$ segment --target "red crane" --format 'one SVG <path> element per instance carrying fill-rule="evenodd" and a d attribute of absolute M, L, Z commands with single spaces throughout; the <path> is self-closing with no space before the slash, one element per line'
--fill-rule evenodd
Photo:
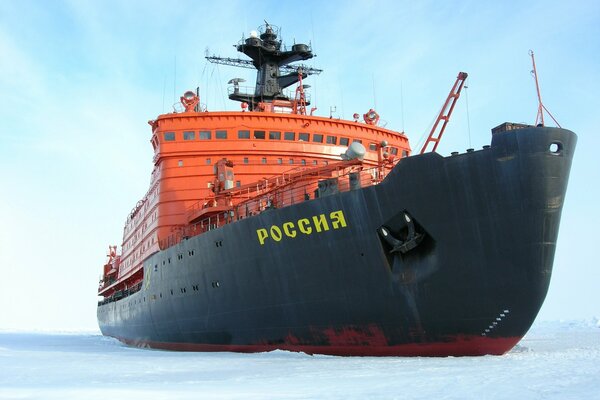
<path fill-rule="evenodd" d="M 443 134 L 456 103 L 459 97 L 468 75 L 466 72 L 459 72 L 456 80 L 433 126 L 427 139 L 420 152 L 420 155 L 424 153 L 429 145 L 433 142 L 433 148 L 431 151 L 435 152 Z M 438 129 L 441 121 L 444 121 L 440 128 L 438 133 Z"/>

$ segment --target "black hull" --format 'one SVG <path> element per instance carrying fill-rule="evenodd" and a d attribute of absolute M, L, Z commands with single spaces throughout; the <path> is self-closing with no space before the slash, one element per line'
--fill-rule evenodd
<path fill-rule="evenodd" d="M 559 224 L 576 138 L 572 132 L 555 128 L 530 128 L 494 134 L 491 148 L 445 158 L 433 153 L 403 159 L 380 185 L 328 196 L 254 216 L 192 238 L 150 257 L 144 264 L 146 278 L 140 291 L 125 298 L 97 307 L 101 333 L 134 345 L 180 350 L 252 352 L 279 349 L 341 355 L 467 355 L 502 354 L 511 349 L 530 328 L 544 300 L 550 280 Z M 423 237 L 412 250 L 391 252 L 394 245 L 381 234 L 382 226 L 398 240 L 405 241 L 410 226 L 405 221 L 405 213 L 412 217 L 416 232 Z"/>

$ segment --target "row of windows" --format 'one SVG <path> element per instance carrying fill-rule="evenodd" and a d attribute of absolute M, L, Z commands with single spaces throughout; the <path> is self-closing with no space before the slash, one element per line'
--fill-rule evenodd
<path fill-rule="evenodd" d="M 267 138 L 270 140 L 281 140 L 282 132 L 278 131 L 271 131 L 267 132 L 263 130 L 239 130 L 237 135 L 238 139 L 249 139 L 251 138 L 263 140 Z M 346 137 L 340 137 L 315 133 L 312 136 L 312 142 L 317 143 L 323 143 L 335 145 L 348 146 L 351 140 Z M 199 140 L 211 140 L 213 136 L 213 131 L 183 131 L 183 141 L 196 140 L 196 132 Z M 290 141 L 300 141 L 309 142 L 312 134 L 304 132 L 283 132 L 283 140 Z M 228 132 L 225 130 L 218 130 L 214 132 L 215 139 L 228 139 Z M 175 132 L 164 132 L 164 141 L 175 141 L 176 137 Z M 369 143 L 368 150 L 373 151 L 377 151 L 377 144 L 373 143 Z M 398 148 L 391 147 L 390 153 L 395 156 L 398 154 Z M 353 142 L 363 143 L 361 139 L 353 139 Z M 403 158 L 407 155 L 407 151 L 403 151 Z"/>
<path fill-rule="evenodd" d="M 171 264 L 171 258 L 169 257 L 166 259 L 162 260 L 162 264 L 163 266 L 169 264 Z M 184 254 L 182 253 L 177 254 L 177 260 L 183 260 L 184 258 Z M 188 250 L 188 256 L 192 257 L 193 256 L 195 255 L 195 250 Z M 158 264 L 155 264 L 154 267 L 154 271 L 157 271 L 158 269 Z"/>
<path fill-rule="evenodd" d="M 307 165 L 307 161 L 305 159 L 297 160 L 290 158 L 287 162 L 287 164 L 293 165 L 297 163 L 301 165 Z M 212 165 L 212 158 L 205 158 L 205 165 Z M 280 165 L 284 164 L 283 158 L 276 158 L 276 164 Z M 250 164 L 250 160 L 247 156 L 242 159 L 243 164 Z M 267 157 L 263 157 L 259 160 L 261 164 L 267 164 Z M 178 160 L 178 167 L 184 167 L 184 160 Z M 329 161 L 324 159 L 322 162 L 323 165 L 328 165 Z M 312 160 L 312 165 L 318 165 L 318 160 Z"/>
<path fill-rule="evenodd" d="M 307 160 L 303 159 L 297 160 L 290 158 L 286 161 L 286 164 L 293 165 L 297 163 L 301 165 L 307 165 Z M 277 158 L 275 162 L 278 165 L 284 165 L 284 158 Z M 263 157 L 259 160 L 261 164 L 267 164 L 268 162 L 267 157 Z M 212 158 L 205 158 L 205 165 L 212 165 Z M 250 159 L 247 157 L 243 157 L 242 162 L 244 164 L 250 164 Z M 391 148 L 391 152 L 394 156 L 398 154 L 398 148 Z M 184 160 L 178 160 L 178 167 L 184 167 Z M 313 165 L 318 165 L 318 160 L 312 160 L 311 163 Z M 329 161 L 324 159 L 322 162 L 323 165 L 328 165 Z M 407 156 L 407 152 L 404 150 L 402 151 L 403 157 Z"/>
<path fill-rule="evenodd" d="M 211 140 L 214 132 L 214 139 L 228 139 L 228 132 L 224 130 L 208 131 L 210 130 L 202 130 L 200 131 L 183 131 L 183 140 L 187 141 L 194 140 Z M 237 139 L 256 139 L 263 140 L 268 138 L 270 140 L 282 140 L 282 131 L 272 131 L 256 130 L 252 131 L 248 130 L 238 130 L 237 135 Z M 324 143 L 334 145 L 338 145 L 346 146 L 350 143 L 350 139 L 346 137 L 340 137 L 315 133 L 312 136 L 312 142 L 317 143 Z M 311 138 L 311 134 L 306 132 L 283 132 L 283 140 L 288 141 L 296 141 L 294 140 L 309 142 Z M 165 141 L 176 141 L 176 132 L 164 132 L 163 136 Z M 362 142 L 359 138 L 352 141 Z"/>
<path fill-rule="evenodd" d="M 203 130 L 198 132 L 192 131 L 183 131 L 183 140 L 196 140 L 196 132 L 199 140 L 208 140 L 212 139 L 213 133 L 212 131 Z M 227 139 L 227 130 L 216 130 L 215 133 L 215 139 Z M 165 132 L 164 137 L 165 141 L 175 141 L 175 132 Z"/>

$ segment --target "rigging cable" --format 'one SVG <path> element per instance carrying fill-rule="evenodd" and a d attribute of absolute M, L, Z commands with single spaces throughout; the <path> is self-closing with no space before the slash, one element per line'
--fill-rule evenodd
<path fill-rule="evenodd" d="M 202 80 L 205 77 L 206 71 L 208 65 L 208 61 L 204 61 L 204 66 L 200 75 L 200 78 L 198 79 Z M 209 85 L 208 80 L 205 83 L 205 88 L 206 96 L 204 97 L 208 97 L 208 95 Z M 205 51 L 206 56 L 208 53 L 208 47 Z M 205 99 L 205 103 L 207 100 L 208 99 Z"/>
<path fill-rule="evenodd" d="M 375 86 L 375 82 L 374 73 L 372 73 L 372 78 L 373 96 L 374 108 L 376 111 L 377 107 L 376 95 Z"/>
<path fill-rule="evenodd" d="M 401 115 L 401 128 L 403 133 L 405 132 L 404 121 L 404 116 L 403 97 L 403 83 L 401 79 L 400 84 L 400 97 Z"/>
<path fill-rule="evenodd" d="M 217 70 L 217 69 L 217 65 L 215 65 L 214 64 L 213 69 L 211 73 L 209 78 L 207 78 L 207 82 L 209 79 L 212 80 L 214 76 L 215 70 Z M 218 71 L 217 71 L 217 75 L 218 75 Z"/>
<path fill-rule="evenodd" d="M 217 65 L 216 65 L 218 84 L 219 82 L 219 92 L 221 95 L 221 96 L 223 107 L 224 112 L 226 108 L 226 103 L 224 93 L 225 95 L 225 91 L 223 90 L 222 83 L 223 82 L 220 75 L 220 70 L 217 63 Z"/>
<path fill-rule="evenodd" d="M 442 106 L 432 119 L 429 125 L 427 130 L 423 131 L 422 135 L 420 137 L 416 147 L 417 149 L 422 148 L 422 147 L 425 142 L 427 136 L 428 138 L 429 133 L 432 129 L 436 121 L 439 114 L 441 113 L 443 106 Z"/>
<path fill-rule="evenodd" d="M 162 112 L 164 115 L 165 111 L 165 106 L 166 88 L 167 74 L 164 75 L 163 86 L 163 90 L 162 107 Z"/>
<path fill-rule="evenodd" d="M 343 87 L 340 83 L 339 76 L 337 76 L 337 81 L 340 94 L 341 110 L 341 115 L 340 113 L 341 118 L 344 118 L 345 113 L 344 112 L 344 96 Z"/>
<path fill-rule="evenodd" d="M 173 104 L 177 103 L 176 102 L 176 83 L 177 69 L 177 65 L 176 54 L 174 57 L 174 69 L 173 94 Z"/>
<path fill-rule="evenodd" d="M 316 103 L 317 95 L 317 83 L 319 74 L 314 75 L 314 83 L 311 102 L 313 106 L 313 108 Z M 310 43 L 310 49 L 314 51 L 313 45 L 315 37 L 314 31 L 314 27 L 312 10 L 311 9 L 310 15 L 311 29 L 311 33 L 312 37 Z"/>
<path fill-rule="evenodd" d="M 466 80 L 465 83 L 464 87 L 465 91 L 466 107 L 467 118 L 468 134 L 469 148 L 472 148 L 471 139 L 470 119 L 469 112 L 468 89 L 467 91 L 468 87 L 466 84 Z"/>

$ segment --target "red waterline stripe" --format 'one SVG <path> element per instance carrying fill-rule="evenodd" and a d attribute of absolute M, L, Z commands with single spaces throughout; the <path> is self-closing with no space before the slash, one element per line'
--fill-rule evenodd
<path fill-rule="evenodd" d="M 161 342 L 130 339 L 115 337 L 119 340 L 131 346 L 178 351 L 213 352 L 236 352 L 245 353 L 266 352 L 276 350 L 284 350 L 296 352 L 303 352 L 309 354 L 320 354 L 342 356 L 427 356 L 432 357 L 463 356 L 502 355 L 514 347 L 522 337 L 493 338 L 478 336 L 462 336 L 453 341 L 428 343 L 417 343 L 387 346 L 383 345 L 373 346 L 342 345 L 328 346 L 296 345 L 287 344 L 271 345 L 266 344 L 250 345 L 220 345 L 210 344 Z"/>

